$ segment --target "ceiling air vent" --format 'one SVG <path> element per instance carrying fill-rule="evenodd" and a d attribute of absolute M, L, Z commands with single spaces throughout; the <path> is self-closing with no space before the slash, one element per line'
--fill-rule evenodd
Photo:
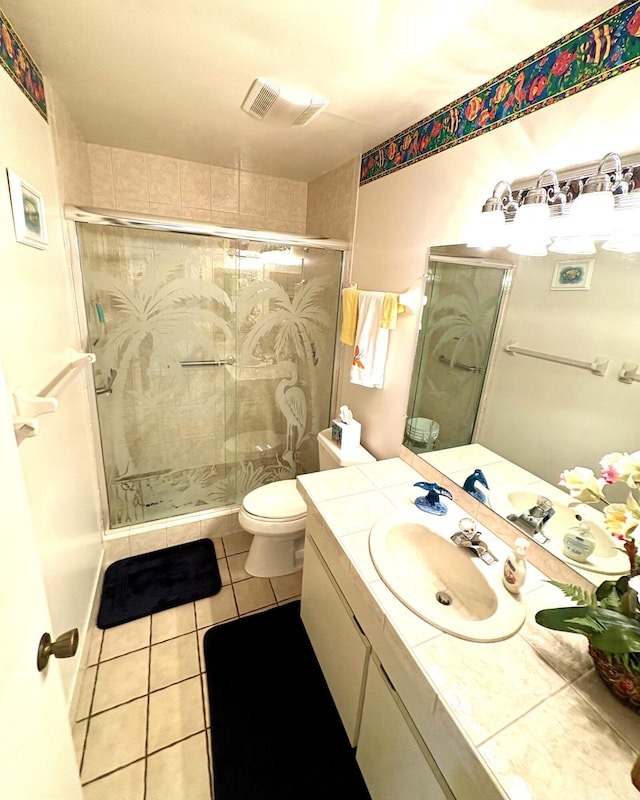
<path fill-rule="evenodd" d="M 242 104 L 242 109 L 255 118 L 261 120 L 266 120 L 274 124 L 285 126 L 301 126 L 306 124 L 328 105 L 328 101 L 323 98 L 278 85 L 274 82 L 263 78 L 256 78 Z"/>

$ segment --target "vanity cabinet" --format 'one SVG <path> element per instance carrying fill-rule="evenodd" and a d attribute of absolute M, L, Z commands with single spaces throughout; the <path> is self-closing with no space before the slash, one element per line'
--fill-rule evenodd
<path fill-rule="evenodd" d="M 373 800 L 455 800 L 438 767 L 385 671 L 330 570 L 308 531 L 305 543 L 301 609 L 302 620 L 351 743 L 356 749 L 356 759 Z"/>
<path fill-rule="evenodd" d="M 305 545 L 301 609 L 302 620 L 352 746 L 356 746 L 359 728 L 367 666 L 371 646 L 358 625 L 351 610 L 310 538 L 307 538 Z"/>
<path fill-rule="evenodd" d="M 369 662 L 366 688 L 356 758 L 372 800 L 455 800 L 448 787 L 378 659 L 373 655 Z"/>

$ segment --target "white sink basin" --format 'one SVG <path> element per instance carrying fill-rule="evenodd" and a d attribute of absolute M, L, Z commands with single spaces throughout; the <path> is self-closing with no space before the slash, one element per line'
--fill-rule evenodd
<path fill-rule="evenodd" d="M 446 632 L 464 639 L 486 642 L 497 641 L 508 638 L 519 630 L 525 619 L 525 606 L 519 599 L 508 592 L 501 583 L 502 565 L 498 563 L 488 566 L 466 549 L 458 546 L 414 517 L 395 514 L 380 520 L 372 527 L 369 538 L 369 547 L 372 560 L 383 582 L 401 602 L 424 620 Z M 447 606 L 437 599 L 446 593 L 450 601 Z"/>
<path fill-rule="evenodd" d="M 543 531 L 550 541 L 543 546 L 566 563 L 578 568 L 606 575 L 619 575 L 629 571 L 628 555 L 616 547 L 616 542 L 600 523 L 595 520 L 596 512 L 583 506 L 570 508 L 567 502 L 560 502 L 555 495 L 548 498 L 552 501 L 555 513 L 544 527 Z M 593 554 L 584 562 L 578 561 L 563 553 L 563 538 L 568 529 L 576 525 L 576 513 L 583 517 L 584 522 L 588 523 L 595 540 L 595 548 Z M 510 508 L 509 513 L 518 514 L 530 508 L 536 503 L 539 493 L 526 489 L 513 489 L 506 492 L 505 500 Z M 500 512 L 504 513 L 504 506 Z"/>

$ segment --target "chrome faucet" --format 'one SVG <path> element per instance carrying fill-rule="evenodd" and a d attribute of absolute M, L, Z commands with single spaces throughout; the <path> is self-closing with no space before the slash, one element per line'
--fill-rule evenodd
<path fill-rule="evenodd" d="M 537 499 L 536 503 L 529 509 L 524 511 L 519 514 L 508 514 L 506 518 L 523 532 L 539 544 L 543 544 L 548 543 L 549 539 L 544 532 L 543 528 L 555 513 L 551 500 L 541 495 Z"/>
<path fill-rule="evenodd" d="M 459 522 L 459 530 L 450 537 L 455 544 L 461 547 L 468 549 L 487 564 L 491 564 L 498 560 L 490 551 L 488 547 L 482 540 L 479 533 L 476 529 L 476 524 L 474 520 L 470 518 L 462 518 Z"/>

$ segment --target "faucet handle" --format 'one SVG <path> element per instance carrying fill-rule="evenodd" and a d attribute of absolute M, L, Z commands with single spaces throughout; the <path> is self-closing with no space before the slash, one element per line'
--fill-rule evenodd
<path fill-rule="evenodd" d="M 476 525 L 476 521 L 469 517 L 464 517 L 459 520 L 458 525 L 459 532 L 466 540 L 472 541 L 479 536 Z"/>
<path fill-rule="evenodd" d="M 537 499 L 536 505 L 545 513 L 553 508 L 553 505 L 551 500 L 545 496 L 539 495 Z"/>

